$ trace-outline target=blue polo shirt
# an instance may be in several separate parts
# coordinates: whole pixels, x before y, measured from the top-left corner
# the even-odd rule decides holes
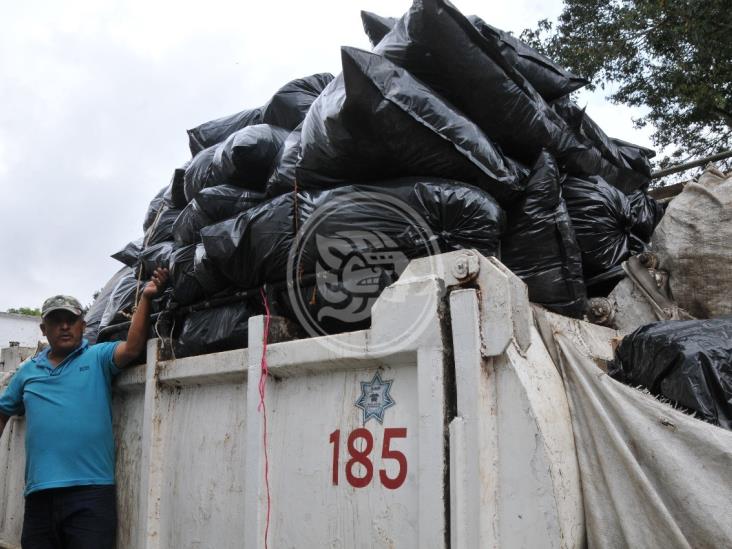
[[[22,364],[12,378],[6,390],[0,397],[0,411],[7,416],[26,414],[26,448],[25,495],[44,489],[88,485],[114,485],[115,453],[112,427],[111,384],[113,378],[119,371],[113,360],[114,351],[119,342],[90,345],[84,339],[81,345],[54,368],[48,361],[48,349]]]

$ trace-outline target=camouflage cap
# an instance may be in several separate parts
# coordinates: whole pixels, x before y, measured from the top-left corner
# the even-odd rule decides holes
[[[42,317],[45,318],[50,313],[57,310],[66,310],[78,316],[82,314],[83,309],[79,301],[75,297],[64,295],[56,295],[45,300],[42,307]]]

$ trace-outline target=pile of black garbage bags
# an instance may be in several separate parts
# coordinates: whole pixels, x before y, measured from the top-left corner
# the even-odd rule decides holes
[[[362,12],[363,24],[374,49],[341,48],[342,72],[338,75],[318,74],[291,81],[278,90],[265,105],[204,123],[188,131],[192,159],[174,171],[172,179],[152,200],[143,223],[144,235],[112,256],[125,265],[106,285],[89,311],[87,337],[93,340],[114,337],[109,329],[129,317],[140,285],[157,265],[170,268],[172,285],[156,303],[157,310],[169,313],[167,323],[183,355],[246,346],[248,316],[262,313],[265,300],[273,313],[297,319],[287,274],[300,280],[297,291],[313,317],[329,317],[320,324],[324,334],[368,326],[368,318],[349,323],[323,313],[343,305],[359,290],[343,274],[357,258],[362,279],[378,291],[397,278],[407,261],[436,250],[474,249],[497,257],[527,283],[531,300],[561,314],[582,317],[591,294],[619,273],[619,266],[629,255],[643,251],[664,210],[644,192],[650,183],[652,150],[610,138],[568,95],[587,83],[507,33],[474,16],[466,17],[446,0],[417,0],[399,20]],[[325,206],[338,205],[310,238],[347,240],[351,248],[330,258],[328,281],[316,279],[322,264],[315,243],[300,243],[299,231]],[[296,244],[305,250],[295,272],[288,273],[288,256]],[[376,196],[405,206],[400,210],[362,198]],[[379,252],[386,245],[389,258]]]

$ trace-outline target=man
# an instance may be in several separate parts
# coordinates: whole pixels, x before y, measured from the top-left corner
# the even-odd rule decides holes
[[[0,400],[0,437],[10,416],[26,414],[25,514],[21,541],[23,549],[113,549],[115,541],[116,525],[115,463],[111,405],[111,381],[116,374],[142,353],[146,344],[152,299],[167,282],[167,269],[156,269],[150,281],[145,285],[125,342],[102,343],[91,346],[82,337],[85,327],[80,303],[70,296],[54,296],[43,303],[41,329],[49,344],[48,348],[20,366]]]

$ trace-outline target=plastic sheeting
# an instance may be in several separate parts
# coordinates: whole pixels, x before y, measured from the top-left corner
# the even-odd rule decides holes
[[[149,204],[143,223],[143,231],[147,231],[149,227],[153,224],[159,210],[166,207],[165,196],[168,187],[163,187],[156,195]]]
[[[664,216],[653,235],[653,249],[658,255],[660,267],[669,272],[669,285],[674,298],[679,305],[698,318],[706,318],[732,314],[732,277],[729,272],[732,260],[732,174],[726,176],[711,166],[704,172],[697,182],[687,184],[682,192],[669,203]]]
[[[144,242],[146,246],[150,246],[167,241],[171,241],[174,239],[173,230],[174,224],[180,213],[180,210],[169,208],[164,206],[157,218],[149,228],[146,233]]]
[[[163,196],[164,199],[167,206],[177,209],[181,209],[185,207],[187,203],[184,187],[185,176],[185,172],[190,162],[186,162],[181,168],[177,168],[174,172],[169,185]]]
[[[280,88],[263,108],[262,122],[270,125],[292,130],[302,123],[312,103],[334,77],[329,73],[322,73],[296,79],[286,84]]]
[[[664,397],[694,412],[703,420],[732,430],[732,317],[718,319],[656,322],[639,328],[623,339],[609,368],[610,375],[622,382],[647,388],[652,394]]]
[[[208,258],[203,243],[199,243],[196,247],[194,257],[193,275],[206,296],[212,296],[220,292],[230,286],[228,279],[218,270],[213,261]]]
[[[530,301],[543,305],[553,311],[575,317],[581,317],[585,311],[587,302],[582,270],[582,259],[566,206],[561,196],[560,175],[555,161],[551,155],[545,152],[539,157],[528,180],[525,196],[507,211],[508,228],[501,242],[501,261],[527,284]]]
[[[543,339],[563,376],[569,402],[580,471],[584,503],[588,546],[597,549],[615,549],[619,547],[660,547],[674,549],[732,547],[732,481],[730,475],[730,458],[732,454],[732,433],[689,416],[636,389],[617,382],[598,368],[598,361],[607,360],[612,354],[610,343],[614,331],[537,310],[537,319]]]
[[[446,0],[415,0],[411,8],[373,50],[409,71],[413,76],[446,98],[499,144],[508,155],[527,163],[532,163],[544,147],[562,162],[577,163],[573,156],[587,151],[587,146],[577,140],[565,122],[557,115],[524,77],[504,59],[497,44],[486,40],[467,18]]]
[[[219,147],[215,145],[198,153],[191,161],[187,167],[184,176],[184,193],[187,201],[191,201],[201,189],[221,184],[225,182],[222,174],[218,172],[214,163],[214,157]]]
[[[242,288],[255,288],[266,282],[277,282],[286,280],[287,258],[293,245],[296,227],[302,227],[312,216],[333,203],[340,204],[339,208],[328,215],[318,224],[317,237],[343,241],[342,233],[356,230],[366,234],[359,241],[367,247],[369,238],[384,241],[385,236],[390,244],[381,246],[409,258],[424,256],[431,242],[425,242],[425,229],[431,229],[437,247],[443,251],[474,248],[486,255],[497,255],[500,237],[505,227],[505,214],[492,197],[478,188],[454,181],[419,178],[405,178],[400,180],[341,187],[326,191],[290,193],[255,207],[233,219],[204,228],[201,232],[207,254],[236,285]],[[303,249],[302,261],[298,264],[304,274],[313,274],[317,260],[315,235],[311,235]],[[426,228],[404,214],[406,206],[421,217]],[[368,198],[371,192],[379,196],[379,200]],[[388,201],[398,201],[399,207],[392,207]]]
[[[301,158],[297,167],[298,182],[305,188],[322,188],[345,182],[384,179],[418,174],[428,176],[451,178],[474,183],[490,193],[503,204],[515,199],[522,189],[522,179],[527,171],[504,156],[475,124],[466,118],[432,90],[381,56],[352,48],[342,48],[343,75],[331,83],[312,106],[302,127]]]
[[[99,328],[100,330],[118,321],[130,320],[126,318],[123,313],[130,315],[135,304],[135,298],[138,286],[138,278],[132,269],[128,269],[121,274],[110,294],[104,312],[101,317]],[[140,281],[141,288],[145,281]]]
[[[602,274],[621,264],[634,251],[643,251],[643,243],[631,236],[631,229],[634,220],[630,204],[626,196],[614,187],[605,182],[601,177],[596,176],[583,179],[569,177],[564,181],[562,193],[566,203],[578,243],[582,251],[583,269],[586,278]]]
[[[213,120],[200,125],[195,128],[188,130],[189,142],[189,147],[192,155],[195,156],[202,151],[223,141],[235,132],[248,126],[262,123],[262,108],[255,108],[242,111],[238,113]]]
[[[142,271],[142,280],[147,281],[153,274],[156,268],[169,268],[171,255],[174,249],[174,242],[163,242],[150,246],[143,251],[140,256],[140,260]]]

